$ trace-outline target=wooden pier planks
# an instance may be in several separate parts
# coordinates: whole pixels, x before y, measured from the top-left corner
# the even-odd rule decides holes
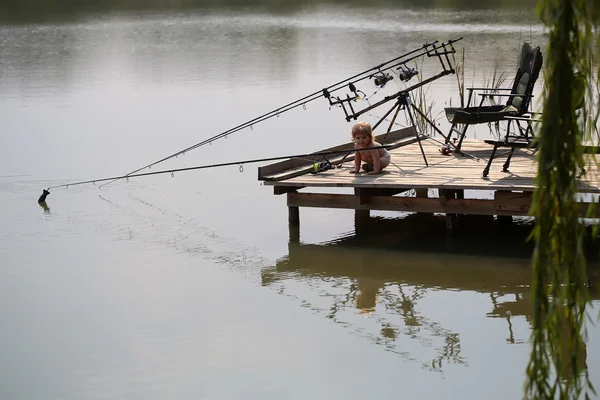
[[[488,177],[484,178],[482,174],[493,148],[481,140],[465,140],[461,148],[464,152],[479,158],[478,160],[456,153],[449,156],[442,155],[439,151],[441,142],[428,138],[421,141],[430,167],[426,167],[417,142],[391,150],[392,164],[379,175],[369,175],[362,173],[354,175],[349,173],[353,165],[352,161],[344,163],[342,168],[326,171],[315,175],[306,174],[276,181],[265,181],[265,185],[292,187],[337,187],[360,188],[421,188],[462,190],[517,191],[532,192],[535,188],[535,177],[538,171],[533,149],[516,149],[512,158],[508,172],[501,172],[509,150],[501,150],[497,152]],[[600,193],[600,176],[596,173],[592,174],[598,167],[587,168],[588,174],[581,179],[580,191],[586,193]],[[587,156],[589,166],[593,163],[591,156]]]
[[[309,173],[312,170],[314,163],[325,160],[322,155],[311,156],[299,158],[294,158],[261,167],[258,168],[258,179],[266,181],[280,181]],[[417,141],[417,130],[412,126],[406,128],[395,130],[385,134],[376,135],[375,140],[379,143],[395,148],[408,145]],[[346,162],[352,162],[354,158],[353,144],[350,142],[345,144],[325,149],[315,153],[322,153],[332,151],[339,151],[348,150],[350,153],[341,153],[327,156],[327,159],[334,163],[339,161],[345,157]]]

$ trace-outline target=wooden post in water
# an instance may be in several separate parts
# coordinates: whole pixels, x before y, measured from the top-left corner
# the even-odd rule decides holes
[[[289,223],[290,225],[299,226],[300,221],[299,212],[299,207],[295,206],[289,206],[288,209]]]
[[[289,236],[289,243],[299,243],[300,237],[300,222],[299,207],[297,206],[288,205],[288,218]],[[289,197],[289,193],[295,193],[295,190],[288,190],[288,204],[290,201]]]
[[[511,215],[497,215],[497,220],[500,225],[504,226],[509,225],[511,224],[513,219]],[[494,200],[498,202],[502,202],[502,199],[508,197],[506,196],[510,196],[511,191],[497,190],[499,191],[495,191],[494,196]]]
[[[296,244],[300,242],[300,229],[299,225],[289,225],[289,243],[294,243]]]
[[[356,235],[360,235],[364,233],[367,229],[369,224],[370,218],[370,211],[368,210],[355,210],[355,231]]]
[[[446,232],[447,236],[452,237],[457,227],[457,219],[455,214],[446,213]],[[439,196],[441,201],[451,199],[455,199],[457,194],[455,190],[445,189],[439,189]]]
[[[455,218],[456,228],[460,230],[461,228],[461,222],[464,220],[465,214],[455,214]],[[455,198],[458,199],[463,199],[464,201],[464,189],[458,189],[460,190],[455,190]]]
[[[355,209],[355,232],[357,236],[363,234],[367,230],[370,220],[370,210],[360,209]],[[361,188],[354,188],[357,204],[368,204],[368,194],[366,190]]]
[[[426,188],[416,188],[415,191],[416,197],[419,198],[428,198],[428,189]]]
[[[428,194],[429,189],[427,188],[415,188],[415,198],[427,198],[429,197]],[[431,216],[434,214],[432,213],[419,213],[422,215],[427,215]]]

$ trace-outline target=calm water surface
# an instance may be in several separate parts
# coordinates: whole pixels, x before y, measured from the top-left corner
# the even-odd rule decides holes
[[[520,398],[529,348],[530,318],[530,247],[523,244],[529,228],[526,220],[507,228],[491,223],[471,226],[453,242],[445,241],[443,220],[436,217],[373,212],[377,230],[365,237],[355,235],[352,211],[301,209],[301,244],[288,244],[286,201],[256,181],[256,165],[209,170],[119,182],[100,189],[91,185],[52,191],[45,210],[35,202],[44,186],[125,173],[428,42],[463,37],[457,48],[465,51],[465,83],[482,85],[495,69],[512,71],[522,39],[545,45],[544,30],[520,9],[463,11],[316,6],[280,14],[252,10],[230,11],[89,14],[74,21],[0,26],[0,220],[0,399],[291,399],[434,398],[497,399]],[[339,109],[330,109],[324,99],[291,112],[165,163],[165,169],[313,151],[348,141],[350,126]],[[458,101],[455,76],[447,76],[430,85],[428,95],[436,114],[447,104]],[[593,378],[600,374],[600,330],[591,326],[585,361]],[[436,73],[437,64],[426,61],[418,67],[426,74]],[[375,111],[364,118],[374,123],[381,114]],[[371,95],[376,89],[365,84],[360,89]],[[439,117],[440,129],[448,130],[448,122]],[[470,137],[490,135],[479,128]],[[398,90],[394,83],[379,94]]]

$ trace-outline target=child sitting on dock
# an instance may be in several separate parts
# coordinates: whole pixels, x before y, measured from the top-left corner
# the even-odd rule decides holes
[[[362,148],[380,147],[382,145],[375,141],[372,132],[371,125],[367,122],[357,122],[352,128],[352,137],[355,144],[354,148],[357,149],[355,156],[355,162],[354,169],[349,172],[353,174],[360,172],[361,161],[365,162],[362,166],[364,171],[371,175],[380,173],[383,169],[389,165],[391,161],[391,156],[389,152],[383,148],[371,150],[358,150]]]

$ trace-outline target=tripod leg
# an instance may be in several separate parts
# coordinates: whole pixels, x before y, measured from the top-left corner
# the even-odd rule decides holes
[[[374,131],[387,117],[397,106],[398,108],[398,109],[396,113],[396,116],[401,106],[400,100],[395,104],[385,113],[383,117],[381,117],[379,121],[374,125],[373,124],[372,130]],[[392,123],[390,126],[390,129],[388,129],[388,133],[391,128]],[[394,121],[395,119],[397,117],[394,117]]]
[[[428,163],[427,160],[421,141],[419,134],[419,132],[416,132],[416,137],[419,144],[420,149],[426,166],[428,167]],[[416,126],[413,115],[412,116],[411,108],[407,107],[406,109],[408,113],[412,126]],[[405,102],[410,101],[409,99],[405,98],[404,99]],[[412,106],[412,101],[411,104]]]
[[[414,109],[431,127],[445,139],[445,143],[448,143],[451,137],[451,134],[447,136],[436,126],[434,122],[429,119],[419,108],[415,106],[413,102],[411,100],[410,104],[412,109]]]
[[[382,144],[384,144],[387,142],[387,138],[395,122],[399,112],[401,108],[401,104],[399,103],[398,102],[396,109],[396,111],[391,121]]]

